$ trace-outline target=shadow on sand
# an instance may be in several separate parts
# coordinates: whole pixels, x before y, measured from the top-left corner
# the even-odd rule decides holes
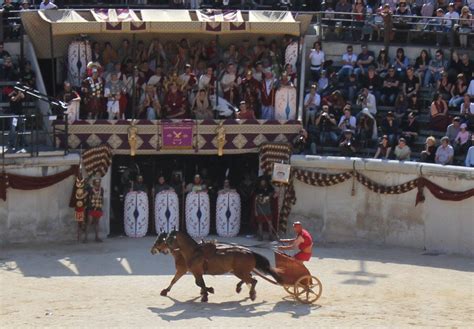
[[[241,318],[258,317],[277,312],[290,314],[292,318],[298,318],[309,314],[320,308],[320,305],[309,305],[297,303],[289,297],[285,298],[283,301],[277,302],[271,310],[259,310],[259,306],[267,305],[266,301],[257,302],[250,304],[245,303],[251,300],[247,297],[237,301],[231,301],[219,303],[211,303],[213,302],[203,303],[199,302],[199,297],[194,298],[183,302],[170,297],[166,297],[172,300],[174,304],[166,308],[149,307],[148,309],[159,316],[162,320],[170,322],[198,318],[206,318],[210,321],[217,317],[228,318]]]

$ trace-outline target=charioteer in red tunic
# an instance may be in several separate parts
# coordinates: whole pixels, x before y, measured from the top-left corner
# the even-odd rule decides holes
[[[278,246],[278,249],[283,250],[287,250],[296,249],[300,251],[294,255],[294,258],[300,261],[309,261],[312,255],[313,240],[311,234],[307,230],[303,229],[302,224],[298,221],[293,224],[293,228],[298,237],[291,239],[281,239],[280,242],[285,243],[291,243],[290,245],[282,246]]]

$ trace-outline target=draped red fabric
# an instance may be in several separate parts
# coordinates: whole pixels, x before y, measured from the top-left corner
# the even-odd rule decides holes
[[[419,180],[423,180],[424,184],[437,199],[451,201],[461,201],[469,198],[474,196],[474,189],[470,189],[465,191],[454,191],[446,189],[424,178],[419,178]]]
[[[76,175],[79,167],[77,165],[73,165],[70,169],[53,175],[41,177],[26,176],[14,174],[6,173],[0,173],[0,198],[6,201],[6,193],[8,187],[21,190],[33,190],[45,188],[53,185],[58,183],[63,180],[72,175]]]

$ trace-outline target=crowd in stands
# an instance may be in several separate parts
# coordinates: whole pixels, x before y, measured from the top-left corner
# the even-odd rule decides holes
[[[81,117],[114,119],[139,118],[152,120],[162,118],[166,119],[183,118],[207,119],[221,116],[243,118],[275,119],[275,95],[280,87],[295,87],[297,80],[295,66],[285,59],[287,46],[297,44],[297,38],[286,37],[279,40],[260,37],[254,45],[248,40],[231,44],[224,48],[218,45],[215,39],[205,42],[199,41],[191,42],[184,37],[178,42],[153,40],[148,44],[138,40],[135,50],[126,38],[116,50],[108,41],[103,44],[92,42],[92,60],[95,64],[90,69],[90,77],[85,78],[80,89],[73,92],[69,82],[65,82],[65,90],[58,97],[67,103],[79,96],[82,98]]]
[[[304,141],[301,151],[312,154],[322,153],[328,147],[338,148],[341,156],[352,156],[362,149],[376,149],[374,158],[409,160],[413,158],[412,149],[419,143],[420,129],[420,118],[429,118],[428,129],[441,138],[441,144],[437,148],[437,142],[434,136],[427,137],[425,149],[415,157],[421,161],[444,164],[451,164],[455,155],[466,156],[466,165],[473,166],[474,96],[474,61],[469,59],[469,54],[453,51],[450,55],[441,49],[436,50],[432,59],[427,50],[422,50],[418,58],[407,58],[403,48],[397,48],[395,58],[389,58],[387,51],[383,48],[376,54],[363,43],[360,54],[354,54],[353,46],[349,45],[341,58],[340,65],[336,65],[331,61],[326,60],[322,43],[317,41],[309,55],[310,67],[309,89],[304,99],[305,124]],[[433,95],[432,99],[426,103],[420,96],[422,89]]]

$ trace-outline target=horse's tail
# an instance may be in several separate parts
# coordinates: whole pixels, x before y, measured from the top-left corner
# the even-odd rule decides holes
[[[282,283],[282,280],[276,269],[272,268],[268,259],[265,257],[257,253],[253,252],[252,253],[255,258],[256,264],[255,268],[264,274],[268,274],[272,276],[278,283]]]

